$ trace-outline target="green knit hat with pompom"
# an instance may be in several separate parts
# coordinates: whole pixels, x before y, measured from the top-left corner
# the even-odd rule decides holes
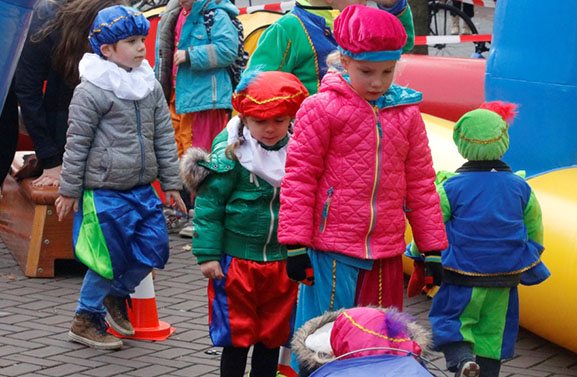
[[[453,135],[453,139],[458,148],[459,153],[467,160],[478,161],[498,160],[502,157],[509,147],[509,136],[508,131],[509,123],[515,116],[516,105],[499,101],[484,103],[480,108],[469,112],[462,116],[455,125]]]

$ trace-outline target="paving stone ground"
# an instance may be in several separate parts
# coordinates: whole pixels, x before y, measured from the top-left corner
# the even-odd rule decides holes
[[[125,340],[124,349],[117,351],[94,350],[68,341],[66,335],[75,309],[84,272],[81,266],[70,261],[59,263],[56,277],[47,279],[27,278],[4,245],[0,240],[0,376],[40,377],[45,376],[84,376],[88,377],[131,376],[218,377],[219,356],[205,353],[214,349],[208,336],[207,317],[206,280],[201,276],[199,268],[187,247],[191,240],[171,235],[171,258],[165,269],[156,271],[154,285],[160,321],[169,322],[176,329],[175,333],[164,342]],[[577,376],[577,355],[552,344],[522,329],[517,344],[517,356],[503,365],[501,377],[518,376],[550,377]],[[428,326],[427,315],[431,302],[422,297],[416,297],[405,301],[405,310],[416,317],[423,325]],[[437,367],[444,368],[444,361],[439,353],[429,357]]]

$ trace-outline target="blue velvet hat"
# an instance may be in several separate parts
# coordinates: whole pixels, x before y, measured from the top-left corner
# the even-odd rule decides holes
[[[150,23],[142,13],[136,9],[120,5],[116,5],[104,9],[99,12],[95,18],[88,38],[94,52],[102,57],[100,49],[103,44],[112,44],[135,35],[148,35]]]

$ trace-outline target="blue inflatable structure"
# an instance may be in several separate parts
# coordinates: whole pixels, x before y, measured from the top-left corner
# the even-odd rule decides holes
[[[2,110],[19,57],[26,38],[32,15],[32,9],[38,0],[0,0],[0,25],[2,25],[2,33],[0,33],[0,63],[0,112]]]
[[[499,0],[495,12],[491,50],[487,63],[485,82],[485,100],[502,100],[519,104],[519,115],[509,129],[511,144],[503,159],[515,170],[524,169],[530,176],[577,165],[577,29],[574,24],[577,13],[577,0],[559,0],[547,5],[544,10],[544,2],[535,0]]]

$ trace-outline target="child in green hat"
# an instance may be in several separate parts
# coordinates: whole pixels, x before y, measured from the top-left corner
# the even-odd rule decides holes
[[[434,346],[445,354],[448,369],[458,376],[475,377],[498,377],[501,360],[513,357],[519,324],[518,284],[533,285],[543,281],[551,274],[541,261],[543,230],[540,206],[532,189],[520,175],[513,172],[509,166],[501,160],[509,145],[508,126],[515,114],[515,105],[502,102],[490,102],[464,115],[455,125],[453,137],[459,152],[467,161],[455,173],[438,172],[437,184],[449,245],[437,258],[427,256],[425,260],[425,275],[433,279],[429,282],[441,286],[434,298],[429,316],[432,325]]]

